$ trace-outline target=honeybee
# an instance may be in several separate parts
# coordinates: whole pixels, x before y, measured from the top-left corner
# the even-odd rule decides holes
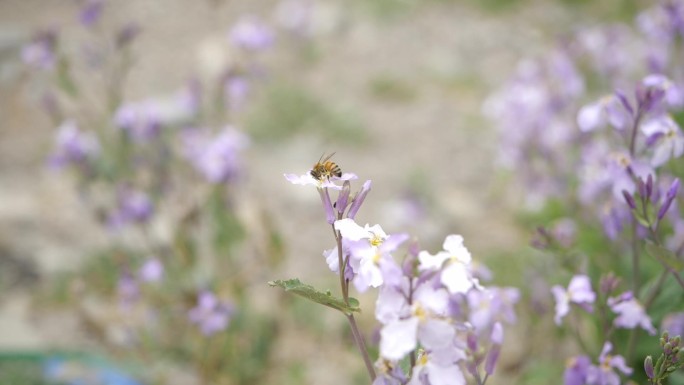
[[[324,153],[319,160],[312,168],[310,172],[311,176],[315,179],[321,182],[325,179],[329,179],[334,176],[341,177],[342,173],[340,167],[335,163],[329,160],[335,153],[334,152],[323,159]]]

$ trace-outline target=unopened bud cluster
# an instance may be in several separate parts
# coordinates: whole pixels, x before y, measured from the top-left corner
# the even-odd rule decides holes
[[[665,379],[672,373],[684,365],[684,350],[681,350],[681,336],[671,337],[666,330],[660,338],[660,345],[662,349],[662,353],[654,366],[652,356],[647,356],[644,362],[644,368],[649,380],[649,384],[658,385],[662,384]]]

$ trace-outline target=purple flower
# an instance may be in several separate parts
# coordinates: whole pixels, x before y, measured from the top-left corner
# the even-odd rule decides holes
[[[504,288],[490,287],[483,290],[470,290],[466,295],[469,311],[469,321],[477,331],[481,333],[489,329],[496,323],[503,321],[509,323],[515,323],[517,318],[514,309],[515,304],[520,300],[520,291],[516,288],[510,287]]]
[[[232,306],[226,303],[219,301],[213,293],[208,291],[203,291],[198,294],[198,301],[197,306],[189,311],[188,316],[190,322],[198,325],[202,333],[206,336],[210,336],[227,328],[234,310]]]
[[[355,174],[351,173],[343,173],[341,177],[334,176],[329,179],[318,180],[311,176],[310,172],[308,172],[300,176],[293,174],[284,174],[284,177],[293,184],[302,185],[313,185],[319,188],[330,188],[338,190],[342,190],[342,186],[338,185],[334,182],[338,181],[342,181],[353,180],[358,178]],[[367,182],[369,185],[371,183]]]
[[[614,128],[618,130],[626,129],[631,123],[633,119],[629,110],[625,109],[625,104],[621,101],[619,97],[615,95],[609,95],[594,103],[586,105],[579,110],[577,118],[577,123],[581,131],[585,132],[589,132],[601,127],[608,123]]]
[[[564,374],[564,385],[584,385],[587,383],[586,380],[588,370],[591,364],[591,360],[587,356],[581,355],[569,359],[566,364],[566,368]]]
[[[661,326],[661,331],[668,331],[670,335],[677,336],[684,336],[684,312],[679,312],[677,313],[671,313],[666,316],[663,320]]]
[[[163,278],[164,272],[164,266],[159,258],[153,257],[147,259],[138,271],[138,275],[141,281],[149,283],[158,282]]]
[[[144,143],[149,141],[157,136],[159,132],[161,124],[159,115],[158,106],[156,103],[150,101],[122,104],[115,113],[114,120],[116,126],[124,130],[133,141],[137,143]]]
[[[361,293],[370,287],[378,287],[383,284],[383,268],[391,268],[394,262],[390,253],[408,238],[408,234],[399,234],[388,236],[379,225],[361,227],[350,218],[334,221],[334,226],[347,241],[351,257],[349,263],[357,274],[353,281],[356,287]]]
[[[98,22],[100,18],[105,4],[105,0],[87,0],[85,4],[81,9],[79,17],[81,24],[87,27],[91,27]]]
[[[479,287],[478,280],[471,275],[470,264],[472,260],[471,254],[463,244],[463,237],[459,235],[448,235],[443,244],[444,251],[440,251],[436,255],[432,255],[425,251],[421,251],[418,256],[420,263],[419,270],[423,271],[430,270],[441,270],[440,277],[441,283],[448,289],[450,293],[467,293],[472,287]]]
[[[131,274],[124,272],[120,277],[117,286],[117,293],[119,297],[120,305],[125,308],[132,306],[134,302],[138,300],[140,293],[138,284]]]
[[[224,93],[226,102],[229,109],[236,111],[241,109],[246,100],[250,90],[250,85],[247,79],[242,76],[229,76],[224,83]]]
[[[610,342],[606,342],[599,357],[599,365],[597,366],[591,365],[587,371],[587,384],[596,385],[620,385],[620,379],[619,374],[615,372],[615,368],[624,374],[629,375],[634,371],[627,366],[623,357],[619,355],[614,356],[609,354],[612,349],[612,345]]]
[[[273,44],[274,36],[270,28],[257,18],[252,16],[244,16],[234,25],[230,32],[230,41],[236,46],[249,51],[261,51],[267,49]]]
[[[417,360],[416,365],[413,369],[412,377],[407,385],[422,385],[426,384],[435,385],[465,385],[467,382],[458,364],[458,360],[454,358],[448,359],[448,353],[438,352],[432,352],[422,351]]]
[[[195,168],[211,183],[223,183],[233,179],[238,175],[241,168],[240,159],[240,154],[249,144],[249,138],[244,134],[230,126],[226,126],[219,134],[212,138],[209,137],[203,132],[198,129],[190,129],[183,133],[183,138],[185,150],[185,154]]]
[[[613,324],[617,327],[622,328],[633,329],[638,326],[646,330],[649,334],[654,335],[656,331],[650,319],[642,305],[636,299],[631,292],[626,292],[617,297],[612,297],[607,300],[608,305],[618,316],[614,319]]]
[[[684,136],[676,122],[670,116],[664,115],[644,123],[641,127],[641,131],[647,136],[647,140],[650,145],[654,147],[651,163],[652,167],[658,167],[663,165],[673,158],[680,158],[684,152]]]
[[[56,54],[57,38],[57,33],[53,30],[47,30],[38,33],[31,41],[31,42],[23,47],[21,53],[22,61],[27,65],[36,69],[43,70],[53,70],[57,62]]]
[[[56,148],[50,158],[50,164],[54,167],[61,168],[71,164],[81,164],[97,157],[100,152],[100,148],[98,140],[94,133],[81,131],[74,121],[65,121],[58,128],[55,144]]]
[[[591,288],[591,283],[589,277],[585,275],[576,275],[571,280],[567,290],[558,285],[555,286],[551,289],[556,301],[555,314],[554,320],[557,325],[560,325],[563,317],[569,313],[571,302],[579,305],[588,311],[592,310],[592,305],[596,299],[596,295]]]
[[[145,192],[126,187],[119,188],[117,196],[118,204],[116,209],[109,217],[108,221],[110,226],[116,230],[130,223],[144,223],[151,217],[154,208],[153,203]]]

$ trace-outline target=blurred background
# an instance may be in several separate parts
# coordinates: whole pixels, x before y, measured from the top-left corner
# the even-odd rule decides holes
[[[2,0],[0,8],[0,383],[15,384],[91,383],[116,384],[366,383],[365,373],[344,320],[339,314],[268,288],[267,280],[295,277],[335,293],[337,276],[329,271],[321,253],[335,244],[314,189],[288,184],[282,173],[304,174],[322,154],[335,152],[333,160],[344,170],[360,175],[354,190],[369,178],[373,187],[356,221],[380,225],[389,233],[410,232],[428,250],[437,251],[446,234],[461,233],[475,259],[490,266],[496,283],[526,289],[522,271],[535,254],[527,247],[532,234],[516,223],[522,194],[510,186],[496,164],[497,135],[480,111],[487,96],[510,76],[522,58],[538,55],[581,27],[610,22],[630,22],[641,5],[636,1],[467,0],[285,1],[130,1]],[[532,368],[526,357],[552,352],[558,347],[539,347],[519,308],[519,320],[507,340],[499,373],[490,383],[542,383],[561,374],[563,367]],[[178,325],[211,292],[206,311],[217,316],[219,337],[204,328],[207,314]],[[372,341],[374,292],[359,296],[364,310],[359,322]],[[230,153],[230,161],[203,158],[219,147]],[[536,326],[536,337],[554,333],[551,322]]]

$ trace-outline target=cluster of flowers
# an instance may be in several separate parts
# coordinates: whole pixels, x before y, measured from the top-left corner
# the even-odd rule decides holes
[[[483,110],[495,123],[501,134],[501,164],[513,171],[525,187],[528,206],[538,210],[551,201],[559,202],[570,213],[568,218],[553,218],[557,224],[551,229],[540,228],[533,246],[563,255],[570,250],[588,250],[575,236],[581,231],[591,231],[599,222],[606,239],[601,249],[590,249],[589,265],[577,261],[567,264],[573,275],[568,287],[554,286],[552,292],[556,302],[555,321],[559,326],[573,303],[591,313],[595,303],[602,311],[596,313],[605,339],[598,366],[592,364],[587,356],[581,354],[570,361],[565,378],[565,384],[620,384],[618,371],[627,376],[633,374],[623,357],[609,355],[615,344],[610,341],[613,328],[641,328],[654,335],[656,330],[647,312],[661,292],[667,276],[674,278],[669,284],[684,286],[676,261],[684,250],[684,224],[679,205],[679,179],[684,175],[674,160],[684,155],[684,136],[680,127],[684,101],[684,77],[679,54],[684,34],[684,1],[670,0],[637,16],[638,33],[623,24],[586,29],[578,32],[549,54],[539,59],[522,62],[513,78],[484,104]],[[649,293],[641,288],[644,261],[640,262],[643,245],[663,270],[661,278],[651,281]],[[615,295],[620,280],[605,269],[623,270],[621,256],[631,255],[631,290]],[[592,290],[590,276],[601,276],[598,295]],[[634,339],[626,349],[629,361],[633,352]],[[603,253],[615,255],[613,259],[602,257],[602,263],[595,263]],[[611,94],[600,96],[606,89],[614,89]],[[586,274],[596,270],[603,270],[604,274]],[[670,317],[681,317],[673,312]]]
[[[330,270],[340,275],[344,298],[348,297],[348,284],[352,282],[360,293],[372,288],[380,288],[375,309],[376,318],[381,323],[379,353],[374,369],[369,369],[375,385],[406,384],[466,384],[466,373],[471,375],[479,384],[483,384],[495,368],[503,340],[503,324],[517,321],[513,307],[519,301],[519,290],[508,287],[483,287],[479,281],[491,279],[491,274],[483,265],[476,268],[461,235],[448,235],[444,242],[443,250],[433,255],[426,251],[420,251],[416,243],[412,243],[402,262],[398,262],[393,256],[401,245],[409,239],[408,234],[387,234],[380,225],[360,225],[355,222],[355,216],[370,190],[371,180],[366,181],[359,192],[352,196],[350,192],[350,180],[358,178],[354,174],[346,173],[338,177],[316,179],[308,173],[303,175],[285,174],[285,178],[294,184],[315,186],[321,197],[327,221],[335,230],[337,247],[322,252]],[[408,359],[410,363],[409,371],[403,371],[399,363]],[[333,205],[329,190],[338,190],[339,194]]]

